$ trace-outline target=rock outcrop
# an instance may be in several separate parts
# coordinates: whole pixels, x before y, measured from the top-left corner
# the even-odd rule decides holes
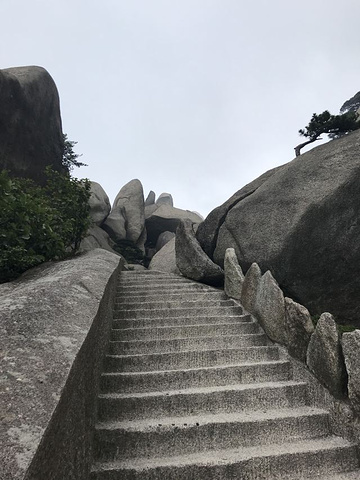
[[[175,240],[176,262],[181,273],[187,278],[211,285],[222,285],[224,280],[224,275],[223,270],[208,257],[201,248],[196,238],[192,222],[188,219],[181,221],[177,229]]]
[[[45,167],[49,165],[58,172],[62,170],[63,141],[58,92],[55,83],[47,71],[41,67],[29,66],[4,69],[0,71],[0,170],[5,169],[9,170],[10,175],[32,179],[39,184],[44,184],[46,179],[44,172]]]
[[[180,271],[177,266],[176,262],[175,245],[175,236],[170,241],[165,244],[152,258],[148,268],[150,270],[156,270],[162,272],[175,274],[180,275]]]
[[[342,138],[313,149],[285,165],[267,173],[241,190],[222,206],[211,213],[198,230],[197,237],[204,250],[222,267],[225,251],[229,247],[234,247],[244,272],[256,261],[262,270],[270,269],[285,293],[308,308],[312,314],[319,314],[324,311],[330,311],[340,319],[359,324],[360,310],[358,295],[360,288],[360,277],[357,270],[360,260],[360,249],[359,245],[360,229],[358,202],[360,195],[360,132],[356,131]]]
[[[188,219],[193,223],[198,224],[202,222],[202,219],[196,214],[190,211],[176,208],[168,204],[160,204],[154,211],[153,213],[149,215],[146,219],[147,241],[155,245],[160,234],[165,231],[173,232],[175,233],[180,221]],[[147,210],[153,207],[152,206],[148,206]]]
[[[104,230],[108,232],[110,236],[115,242],[121,240],[128,240],[132,242],[140,248],[144,247],[146,236],[145,228],[144,199],[142,183],[139,180],[135,179],[127,183],[120,191],[116,197],[111,211],[102,226]]]
[[[96,182],[92,181],[91,184],[91,195],[89,199],[90,211],[90,216],[94,224],[98,226],[102,224],[109,214],[111,210],[111,207],[109,199],[106,193],[100,184]]]
[[[173,203],[173,199],[171,194],[165,192],[161,194],[160,195],[156,201],[156,204],[159,205],[168,205],[172,207],[174,206]]]

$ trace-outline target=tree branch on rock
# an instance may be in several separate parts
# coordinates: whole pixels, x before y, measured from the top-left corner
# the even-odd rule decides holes
[[[327,134],[332,139],[339,138],[354,130],[360,128],[360,123],[358,120],[358,114],[355,112],[348,112],[341,115],[333,115],[327,110],[319,114],[314,113],[308,125],[303,129],[299,129],[299,134],[309,139],[305,142],[300,144],[295,147],[295,153],[298,157],[302,148],[309,144],[322,139],[318,138],[323,134]]]

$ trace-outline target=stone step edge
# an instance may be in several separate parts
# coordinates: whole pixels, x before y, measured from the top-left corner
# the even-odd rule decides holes
[[[247,384],[236,384],[220,386],[194,387],[183,389],[145,392],[125,393],[126,394],[119,393],[100,393],[98,396],[99,399],[123,399],[134,398],[132,399],[141,398],[152,398],[150,397],[160,398],[164,397],[168,398],[175,395],[181,395],[186,396],[196,394],[206,394],[218,392],[236,391],[241,392],[262,389],[274,389],[286,387],[308,386],[306,382],[299,381],[287,380],[288,381],[266,382]]]
[[[169,352],[159,352],[143,353],[121,354],[107,354],[106,357],[114,358],[127,359],[143,357],[158,356],[166,356],[186,354],[198,354],[200,350],[183,350],[185,351]],[[276,345],[256,345],[254,346],[246,346],[235,348],[213,348],[201,350],[201,353],[229,352],[230,351],[237,352],[245,350],[262,349],[279,349]],[[115,341],[110,341],[110,343],[120,343]]]
[[[205,327],[216,327],[249,325],[259,325],[255,322],[227,322],[225,323],[217,323],[193,324],[171,325],[164,325],[154,326],[154,325],[147,327],[140,327],[112,328],[112,331],[132,332],[143,331],[163,330],[168,329],[177,330],[190,327],[194,327],[198,328]],[[135,318],[131,320],[136,320]],[[120,321],[123,319],[119,319]]]
[[[262,446],[261,452],[258,446],[242,447],[234,449],[214,450],[179,456],[158,457],[133,459],[125,461],[111,462],[102,462],[96,463],[93,467],[92,472],[111,470],[124,470],[131,469],[137,471],[148,469],[166,467],[182,467],[194,465],[203,465],[212,466],[246,462],[258,459],[310,453],[323,452],[347,448],[356,448],[355,444],[348,441],[341,437],[329,436],[296,442],[288,442],[284,444],[275,444]]]
[[[217,369],[226,369],[234,367],[241,367],[262,366],[267,367],[265,366],[280,365],[278,366],[286,365],[290,365],[290,360],[267,360],[259,362],[244,362],[218,365],[202,367],[189,368],[185,368],[166,370],[143,371],[129,372],[103,372],[100,377],[110,377],[114,376],[119,377],[134,377],[144,375],[150,375],[148,376],[164,373],[193,372],[198,371],[209,371]]]
[[[198,415],[150,418],[128,421],[124,420],[118,422],[114,420],[105,422],[98,422],[95,426],[96,431],[134,431],[145,432],[161,429],[165,431],[171,429],[175,426],[181,428],[185,426],[189,428],[201,425],[225,424],[236,423],[243,424],[273,420],[301,418],[323,416],[330,416],[327,410],[309,406],[301,407],[264,410],[246,410],[241,412],[231,413],[217,413],[205,415]]]
[[[122,345],[126,344],[137,345],[152,342],[174,342],[185,340],[193,340],[208,339],[215,340],[219,338],[245,338],[249,338],[253,337],[253,338],[257,336],[266,337],[265,333],[254,333],[231,335],[221,335],[214,337],[213,335],[209,336],[197,336],[181,337],[166,339],[167,338],[162,339],[136,340],[128,340],[120,341],[110,340],[110,343]],[[187,349],[182,352],[187,352]],[[162,353],[160,352],[153,352],[156,353]],[[172,353],[171,351],[167,353]]]

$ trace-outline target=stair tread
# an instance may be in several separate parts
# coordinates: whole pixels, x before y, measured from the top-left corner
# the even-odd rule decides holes
[[[169,342],[183,340],[207,339],[214,339],[214,335],[197,336],[185,337],[179,337],[167,339],[155,339],[143,340],[145,339],[137,340],[111,340],[111,343],[121,343],[119,344],[128,343],[132,343],[161,342],[165,342],[163,341]],[[234,334],[226,335],[221,335],[221,338],[245,337],[266,336],[261,332],[259,333]]]
[[[169,466],[173,467],[197,464],[206,465],[216,465],[223,464],[238,463],[258,458],[274,457],[289,454],[305,453],[309,452],[326,451],[342,448],[354,447],[356,445],[348,441],[341,437],[332,436],[328,436],[317,439],[304,440],[295,442],[289,442],[281,444],[262,445],[260,450],[258,446],[243,447],[231,449],[202,451],[203,452],[184,455],[161,457],[139,457],[134,459],[110,462],[102,462],[94,465],[93,471],[100,470],[105,470],[130,469],[141,470],[147,468],[165,467]]]
[[[324,415],[328,415],[327,410],[309,406],[301,407],[261,410],[248,410],[240,412],[228,413],[207,414],[186,416],[172,416],[134,420],[112,421],[97,422],[96,430],[115,430],[119,429],[131,431],[151,431],[160,427],[164,430],[178,426],[181,428],[185,423],[188,427],[208,424],[207,425],[223,423],[239,423],[258,422],[277,419],[306,417]]]
[[[219,386],[194,387],[182,389],[159,391],[144,392],[128,393],[124,394],[111,392],[112,393],[100,393],[97,397],[105,399],[141,398],[148,397],[170,397],[173,395],[186,395],[230,391],[240,391],[260,389],[289,387],[306,385],[306,382],[288,380],[283,381],[254,383],[252,384],[238,384]]]
[[[136,327],[116,328],[112,328],[112,330],[120,330],[124,332],[131,331],[131,332],[142,331],[165,330],[167,329],[178,330],[185,328],[192,327],[198,328],[205,327],[216,327],[216,328],[220,327],[237,325],[248,325],[256,322],[227,322],[225,323],[220,323],[212,324],[214,323],[198,324],[193,324],[171,325],[164,325],[144,327]]]
[[[156,374],[167,373],[203,371],[210,371],[216,369],[223,369],[223,370],[234,367],[262,366],[275,365],[282,365],[289,364],[289,360],[266,360],[259,362],[243,362],[226,364],[205,366],[203,367],[186,368],[174,369],[154,370],[150,371],[123,372],[105,372],[101,375],[105,377],[114,376],[122,376],[127,377],[131,376],[134,377],[142,375],[151,375]]]

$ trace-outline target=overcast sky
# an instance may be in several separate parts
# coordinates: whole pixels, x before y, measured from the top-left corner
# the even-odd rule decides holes
[[[140,178],[146,196],[151,188],[155,193],[170,192],[177,207],[196,211],[206,215],[244,185],[272,167],[286,163],[294,158],[294,146],[302,141],[297,132],[308,123],[312,114],[328,109],[337,114],[343,102],[360,90],[360,0],[304,0],[300,2],[289,0],[80,0],[0,0],[1,68],[26,65],[39,65],[47,69],[56,82],[60,94],[63,129],[70,139],[78,141],[77,152],[83,154],[81,160],[89,165],[74,172],[77,177],[87,177],[100,183],[112,200],[124,184],[134,178]]]

